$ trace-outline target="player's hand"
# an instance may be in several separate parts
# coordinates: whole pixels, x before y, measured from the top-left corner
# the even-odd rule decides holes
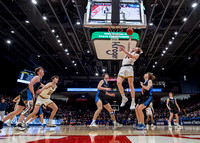
[[[123,46],[119,46],[119,49],[123,51],[125,51],[124,47]]]
[[[168,109],[171,110],[170,106]]]
[[[113,89],[109,88],[106,88],[107,91],[111,91]]]
[[[43,106],[43,109],[46,110],[46,108],[47,107]]]
[[[179,112],[181,112],[180,107],[179,110],[178,108]]]
[[[143,82],[140,82],[140,85],[143,86]]]
[[[129,39],[132,39],[133,36],[129,36]]]
[[[115,94],[113,93],[111,94],[110,95],[110,96],[115,97]]]

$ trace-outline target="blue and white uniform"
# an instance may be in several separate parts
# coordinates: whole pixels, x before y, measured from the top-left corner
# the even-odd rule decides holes
[[[178,114],[178,110],[175,103],[176,99],[173,97],[174,98],[169,98],[169,102],[168,105],[171,109],[169,112],[171,113]]]
[[[105,105],[109,103],[106,99],[105,94],[106,96],[106,91],[104,90],[100,90],[98,89],[95,100],[95,102],[98,102],[98,100],[101,100],[104,106]],[[105,80],[103,80],[104,82],[101,86],[101,87],[108,88],[109,86],[108,82],[107,84]]]
[[[149,90],[145,90],[144,88],[143,92],[143,96],[142,94],[143,100],[141,104],[144,104],[147,108],[151,102],[152,98],[152,96],[153,86],[151,86]],[[142,84],[145,86],[149,86],[148,85],[149,80],[148,80]]]

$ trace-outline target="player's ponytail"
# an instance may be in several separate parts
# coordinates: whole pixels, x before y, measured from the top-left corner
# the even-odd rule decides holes
[[[153,73],[148,72],[147,74],[149,75],[149,79],[152,80],[156,79],[155,78],[155,75],[154,77]]]

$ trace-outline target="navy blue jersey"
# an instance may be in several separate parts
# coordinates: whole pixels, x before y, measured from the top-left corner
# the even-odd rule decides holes
[[[32,96],[31,91],[30,93],[29,87],[25,88],[20,94],[26,96],[24,95],[31,96]],[[40,81],[35,83],[33,86],[34,92],[36,92],[39,88],[42,83],[42,79],[40,79]]]
[[[104,82],[101,86],[101,87],[108,88],[109,86],[108,82],[107,84],[105,80],[103,80]],[[105,94],[107,92],[104,90],[99,90],[99,88],[97,93],[101,94]]]
[[[171,99],[170,97],[169,99],[169,105],[168,106],[172,109],[176,108],[175,101],[177,99],[173,98]]]
[[[143,89],[143,94],[146,96],[152,96],[152,94],[153,86],[151,86],[149,90]],[[148,86],[148,81],[150,80],[148,80],[142,84],[145,86]]]

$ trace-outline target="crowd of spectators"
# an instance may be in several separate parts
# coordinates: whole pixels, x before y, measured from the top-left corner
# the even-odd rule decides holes
[[[55,99],[52,100],[57,104],[58,108],[58,111],[55,117],[57,119],[62,119],[62,124],[69,125],[69,124],[74,125],[86,125],[90,124],[91,121],[94,113],[96,109],[94,104],[94,108],[90,108],[92,107],[86,103],[84,103],[84,106],[80,107],[76,104],[72,105],[69,105],[66,101]],[[189,99],[179,100],[177,101],[181,109],[180,116],[182,118],[187,118],[200,117],[200,99],[198,95],[193,95],[195,96],[191,96]],[[136,121],[136,116],[134,111],[135,110],[131,111],[127,108],[128,109],[125,108],[121,109],[115,113],[117,121],[126,125],[129,125],[134,124],[132,123]],[[165,102],[160,105],[160,107],[154,107],[154,120],[163,119],[163,120],[167,120],[169,116],[169,112],[167,108],[166,107],[166,102]],[[97,120],[98,124],[107,125],[113,123],[111,122],[109,113],[104,109],[103,109],[99,116]],[[0,94],[0,99],[4,98],[9,105],[6,111],[6,114],[12,111],[13,111],[15,105],[16,104],[11,101],[15,98],[10,96]],[[50,114],[51,114],[51,110],[52,109],[48,108],[42,112],[44,112],[44,118],[49,118]]]

